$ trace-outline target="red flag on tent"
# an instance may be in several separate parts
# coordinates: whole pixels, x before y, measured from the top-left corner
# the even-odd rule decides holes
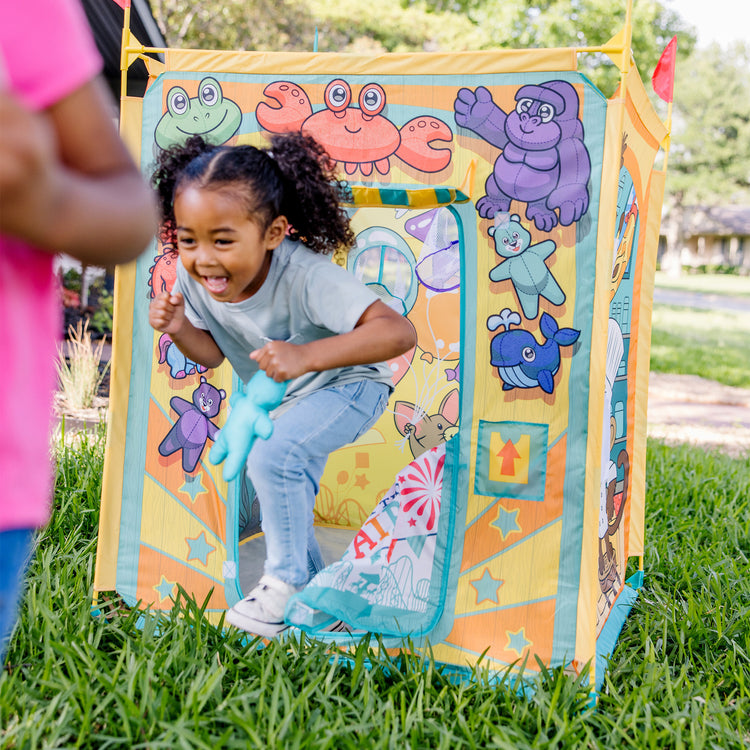
[[[675,69],[677,41],[677,37],[675,35],[666,46],[657,64],[652,77],[652,83],[654,90],[660,98],[668,102],[673,102],[673,93]]]
[[[131,7],[131,0],[114,0],[120,7],[124,9],[127,8]]]

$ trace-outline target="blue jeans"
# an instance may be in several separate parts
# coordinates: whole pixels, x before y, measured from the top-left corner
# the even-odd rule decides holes
[[[0,532],[0,666],[4,663],[5,656],[9,642],[16,620],[19,603],[23,589],[23,581],[25,572],[31,557],[34,529],[18,529]]]
[[[268,440],[256,440],[247,461],[247,475],[254,488],[261,507],[261,525],[265,536],[266,554],[264,572],[294,586],[301,587],[325,566],[313,529],[313,509],[321,477],[330,453],[356,440],[372,426],[384,411],[391,391],[383,384],[368,379],[322,389],[302,398],[274,420],[274,431]]]

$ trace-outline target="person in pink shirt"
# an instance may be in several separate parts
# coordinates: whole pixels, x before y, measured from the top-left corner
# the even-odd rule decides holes
[[[2,365],[3,397],[0,412],[0,664],[14,623],[23,572],[30,555],[34,531],[48,520],[53,475],[49,441],[52,399],[56,384],[56,348],[61,329],[61,304],[53,268],[54,253],[63,252],[88,263],[103,265],[129,261],[145,249],[158,225],[154,198],[114,127],[115,105],[100,74],[102,64],[79,0],[4,0],[0,5],[0,361]]]

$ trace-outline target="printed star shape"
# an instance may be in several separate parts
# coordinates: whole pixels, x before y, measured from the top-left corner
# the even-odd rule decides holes
[[[364,490],[370,482],[366,477],[365,474],[359,474],[356,479],[354,485]]]
[[[508,636],[508,643],[505,649],[515,651],[519,658],[526,648],[531,645],[531,641],[525,638],[525,628],[523,627],[514,632],[510,631],[506,631],[506,635]]]
[[[490,525],[498,529],[501,535],[503,541],[512,533],[520,532],[521,528],[517,520],[519,509],[509,511],[499,506],[498,511],[498,516]]]
[[[203,474],[202,471],[193,476],[185,475],[185,483],[179,489],[179,491],[189,495],[192,503],[195,503],[196,497],[208,491],[202,482]]]
[[[189,551],[186,559],[188,561],[195,559],[199,560],[203,565],[207,565],[208,555],[217,549],[208,543],[203,530],[197,538],[186,538],[186,541],[189,546]]]
[[[173,592],[176,582],[168,581],[164,575],[162,574],[159,585],[153,587],[159,595],[161,602],[173,596]]]
[[[491,601],[495,603],[499,603],[497,592],[504,583],[504,581],[499,579],[494,579],[490,573],[488,568],[485,568],[484,572],[481,578],[474,581],[470,581],[471,585],[476,589],[477,595],[477,605],[486,600]]]

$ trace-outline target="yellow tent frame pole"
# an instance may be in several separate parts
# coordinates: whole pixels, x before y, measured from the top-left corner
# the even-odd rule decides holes
[[[671,145],[672,110],[673,106],[672,100],[668,102],[667,117],[665,124],[667,131],[667,133],[661,145],[664,150],[664,157],[663,170],[666,174],[667,169],[669,153]]]
[[[137,40],[130,32],[130,23],[131,11],[130,6],[124,7],[123,27],[121,41],[121,50],[120,65],[121,77],[120,96],[122,100],[127,97],[127,72],[130,66],[138,59],[144,56],[145,53],[167,53],[169,48],[146,47],[140,44],[136,44]]]
[[[122,101],[127,95],[127,71],[129,66],[128,57],[128,49],[130,33],[130,18],[131,10],[129,5],[124,8],[124,17],[121,44],[120,71],[121,71],[121,84],[120,95]]]
[[[633,0],[627,0],[625,25],[623,29],[605,44],[599,46],[573,47],[576,54],[587,53],[602,53],[608,55],[619,68],[621,76],[621,85],[624,89],[626,77],[633,63],[631,48],[632,40],[632,10]],[[149,47],[133,43],[138,41],[130,32],[130,7],[125,7],[124,12],[124,19],[122,35],[120,68],[121,72],[121,97],[125,97],[127,93],[127,71],[132,63],[146,54],[164,54],[169,52],[169,48]]]

